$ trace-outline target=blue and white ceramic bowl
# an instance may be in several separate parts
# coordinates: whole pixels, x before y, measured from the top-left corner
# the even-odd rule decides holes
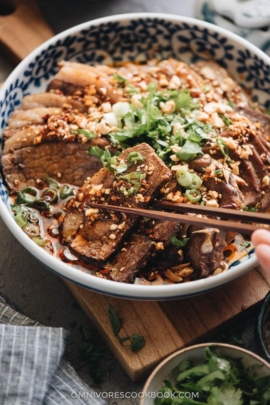
[[[87,63],[100,63],[109,64],[125,60],[145,61],[146,59],[155,57],[159,59],[173,57],[188,63],[193,62],[201,58],[212,58],[228,70],[239,83],[252,91],[254,99],[266,107],[270,108],[270,59],[261,51],[245,40],[223,29],[208,23],[189,18],[162,14],[140,13],[107,17],[82,24],[57,35],[38,48],[22,61],[5,82],[0,94],[0,126],[2,131],[13,110],[18,107],[26,94],[44,91],[49,81],[57,71],[57,63],[63,59]],[[20,228],[15,222],[11,214],[8,193],[0,176],[0,209],[3,220],[22,245],[27,249],[42,263],[57,274],[86,288],[116,296],[150,300],[186,297],[215,289],[237,278],[253,268],[258,263],[252,250],[227,271],[214,277],[182,284],[150,285],[128,285],[98,278],[70,266],[52,256],[34,243]]]

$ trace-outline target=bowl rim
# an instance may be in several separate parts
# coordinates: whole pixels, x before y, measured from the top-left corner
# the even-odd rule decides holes
[[[229,344],[225,343],[213,342],[203,343],[185,347],[173,353],[167,357],[160,363],[156,366],[147,379],[144,385],[142,390],[142,394],[143,394],[141,398],[140,405],[144,405],[144,399],[145,395],[148,391],[150,385],[153,381],[160,370],[168,363],[173,359],[181,354],[201,348],[205,348],[209,346],[214,346],[223,348],[232,349],[238,352],[242,353],[251,357],[258,362],[262,363],[270,372],[270,364],[264,359],[258,355],[244,348]]]
[[[236,270],[231,269],[220,274],[216,277],[211,277],[182,284],[151,285],[127,284],[99,278],[88,273],[77,269],[61,261],[48,253],[35,244],[19,227],[14,220],[5,204],[0,197],[0,214],[3,220],[9,229],[21,244],[38,260],[45,266],[58,275],[82,287],[101,293],[122,298],[149,300],[176,299],[188,297],[201,294],[219,288],[228,283],[243,275],[259,264],[256,255],[238,265]],[[245,47],[265,61],[266,64],[270,65],[270,58],[263,52],[254,45],[239,36],[213,24],[193,18],[170,14],[154,13],[137,13],[119,14],[100,18],[85,22],[61,32],[45,42],[29,54],[12,72],[6,80],[0,91],[0,97],[3,96],[7,88],[14,82],[21,71],[26,66],[38,55],[60,39],[69,35],[73,35],[80,31],[94,26],[98,26],[105,23],[127,21],[131,19],[161,19],[177,23],[186,23],[190,25],[196,25],[220,33]]]

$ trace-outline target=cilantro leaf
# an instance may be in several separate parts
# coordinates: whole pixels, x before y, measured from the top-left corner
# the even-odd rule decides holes
[[[85,325],[81,329],[83,337],[84,343],[79,350],[81,359],[85,362],[85,361],[89,364],[90,368],[90,374],[93,379],[95,383],[99,384],[103,378],[103,373],[101,367],[99,363],[100,358],[104,355],[105,347],[100,338],[96,333],[91,331],[89,327]]]
[[[270,377],[265,375],[258,377],[256,371],[261,367],[256,364],[246,368],[244,366],[241,358],[237,358],[226,356],[220,356],[216,346],[208,346],[205,351],[205,357],[206,361],[194,366],[186,359],[177,367],[173,369],[171,374],[172,382],[169,378],[163,381],[163,387],[159,390],[159,394],[154,401],[155,405],[189,405],[194,404],[207,405],[242,405],[246,404],[259,405],[268,405],[270,397]],[[193,392],[197,394],[196,398],[183,399],[178,394],[184,392]]]
[[[145,343],[145,338],[136,334],[132,334],[132,336],[127,336],[123,337],[119,336],[119,333],[122,327],[122,319],[119,318],[115,310],[111,304],[109,304],[109,317],[112,327],[114,334],[117,338],[121,345],[126,346],[130,346],[132,351],[136,352],[140,350],[144,347]],[[129,340],[132,342],[128,345],[124,345],[124,341],[125,342]]]
[[[115,309],[114,308],[110,303],[109,305],[109,317],[113,331],[115,336],[117,336],[122,326],[122,319],[120,319],[116,313]]]
[[[211,390],[211,395],[208,399],[208,404],[211,405],[241,405],[244,403],[242,397],[242,392],[240,388],[238,389],[231,385],[224,385],[220,387],[222,388],[214,387]]]
[[[95,157],[101,158],[102,154],[103,156],[104,150],[97,146],[91,146],[88,151],[88,154],[92,156],[97,156]]]
[[[134,352],[136,352],[142,349],[145,345],[145,340],[144,336],[140,336],[136,334],[132,334],[131,341],[131,350]]]
[[[175,245],[173,246],[181,247],[185,247],[190,239],[191,238],[184,238],[181,240],[180,240],[174,235],[172,235],[170,239],[171,244]]]
[[[203,155],[202,149],[201,149],[200,145],[196,142],[190,141],[192,140],[187,139],[183,147],[181,147],[181,150],[176,153],[177,158],[183,161],[191,160],[193,159],[198,155]]]

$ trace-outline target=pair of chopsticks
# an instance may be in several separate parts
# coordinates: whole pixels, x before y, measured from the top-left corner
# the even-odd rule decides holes
[[[196,205],[192,204],[174,203],[163,201],[154,201],[151,206],[159,209],[176,211],[195,215],[188,215],[165,211],[161,211],[150,209],[132,208],[121,206],[117,206],[111,205],[90,203],[90,206],[101,209],[146,217],[151,218],[176,222],[177,221],[181,223],[211,228],[215,228],[250,235],[257,229],[266,228],[266,226],[256,224],[270,225],[270,215],[268,214],[221,208],[210,208],[206,206]],[[208,215],[216,218],[198,217],[197,215]],[[225,221],[221,220],[223,219],[228,219]],[[243,221],[246,223],[240,222],[236,221]]]

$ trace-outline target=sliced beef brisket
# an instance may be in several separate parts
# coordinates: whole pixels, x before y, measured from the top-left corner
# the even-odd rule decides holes
[[[116,281],[133,283],[136,275],[140,269],[146,266],[150,258],[161,250],[163,250],[170,242],[170,237],[177,232],[179,225],[170,221],[154,221],[150,220],[149,222],[143,222],[136,231],[126,241],[123,248],[121,250],[111,262],[106,265],[106,268],[110,270],[110,276]]]
[[[134,147],[126,149],[117,159],[119,163],[122,162],[127,163],[128,156],[132,152],[138,152],[143,158],[143,162],[138,162],[133,164],[124,172],[124,176],[132,176],[124,178],[120,176],[116,176],[108,170],[104,168],[97,173],[78,190],[77,199],[71,202],[63,225],[63,241],[70,244],[71,248],[80,255],[91,260],[104,261],[108,260],[111,255],[120,248],[121,243],[137,222],[137,217],[132,216],[119,213],[115,213],[102,210],[97,211],[92,209],[89,204],[92,201],[134,207],[138,206],[145,207],[161,188],[171,177],[171,172],[149,145],[144,143]],[[78,211],[84,213],[83,223],[81,223],[78,229],[72,231],[73,238],[69,236],[71,233],[66,226],[65,221],[69,219],[69,215],[74,215],[74,210],[77,206]],[[141,182],[139,190],[128,197],[127,190],[131,188],[130,178],[134,176],[144,178]]]
[[[205,228],[201,229],[194,227],[190,227],[189,230],[190,236],[190,240],[188,244],[187,251],[187,256],[190,263],[192,267],[195,271],[198,278],[202,278],[207,276],[219,267],[221,262],[223,258],[223,252],[228,243],[236,236],[225,231],[209,228]]]
[[[6,154],[2,158],[2,162],[5,179],[12,194],[23,189],[27,186],[31,186],[40,188],[45,186],[45,182],[47,177],[53,178],[61,182],[79,186],[82,185],[86,177],[93,175],[101,166],[100,160],[96,157],[87,155],[90,144],[84,144],[77,142],[53,142],[22,148]]]

